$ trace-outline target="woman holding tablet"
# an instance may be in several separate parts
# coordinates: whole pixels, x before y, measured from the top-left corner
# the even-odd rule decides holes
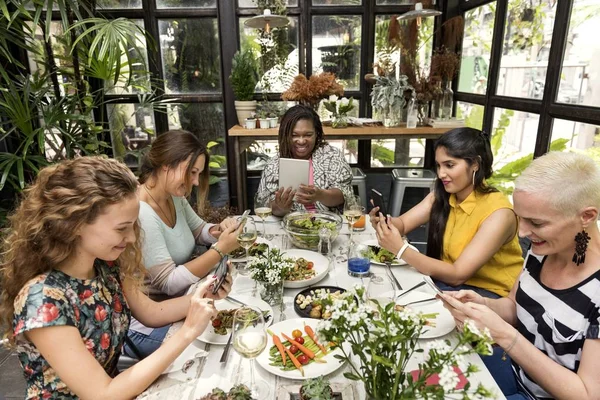
[[[351,185],[352,177],[352,172],[350,167],[339,150],[329,145],[324,139],[324,134],[321,122],[316,112],[311,108],[301,105],[297,105],[287,110],[281,121],[279,131],[279,154],[273,157],[266,166],[262,174],[257,196],[270,198],[273,215],[282,216],[292,211],[317,209],[318,210],[329,210],[341,208],[345,202],[353,197],[353,193]],[[282,187],[279,183],[279,158],[308,160],[309,164],[308,185],[301,184],[298,188]]]
[[[446,133],[435,143],[435,157],[438,178],[433,191],[423,201],[401,216],[394,218],[382,216],[376,206],[370,213],[371,221],[377,232],[380,245],[397,255],[420,272],[433,278],[442,290],[472,289],[487,297],[499,297],[507,295],[521,271],[523,260],[517,234],[517,218],[506,196],[486,184],[485,180],[491,176],[493,158],[489,140],[481,131],[470,128],[457,128]],[[410,248],[402,236],[425,223],[429,223],[427,256]]]

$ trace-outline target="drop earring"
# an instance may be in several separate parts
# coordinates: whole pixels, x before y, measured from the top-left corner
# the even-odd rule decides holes
[[[472,182],[474,188],[475,186],[475,178],[476,172],[474,169],[472,177]]]
[[[575,236],[575,240],[576,246],[572,261],[578,266],[581,264],[585,263],[585,255],[590,237],[584,229]]]

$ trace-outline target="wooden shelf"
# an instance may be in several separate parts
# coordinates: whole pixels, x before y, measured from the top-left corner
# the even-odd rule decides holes
[[[404,135],[412,137],[440,136],[452,128],[436,128],[430,127],[406,128],[405,126],[389,128],[381,126],[370,126],[362,127],[350,126],[346,128],[335,129],[325,125],[324,132],[326,137],[330,136],[334,137],[363,136],[395,136]],[[269,136],[278,137],[279,128],[259,129],[247,129],[235,124],[229,131],[229,136],[242,137],[256,137],[254,136],[265,137]]]

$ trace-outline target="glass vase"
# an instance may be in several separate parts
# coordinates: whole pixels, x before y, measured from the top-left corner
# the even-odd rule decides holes
[[[283,300],[283,280],[278,283],[273,284],[261,281],[257,281],[258,291],[260,298],[271,306],[277,306],[282,304]]]
[[[402,119],[402,106],[390,106],[383,110],[382,109],[383,125],[386,127],[396,127],[401,125]]]
[[[332,116],[332,128],[345,128],[348,126],[349,122],[347,115],[337,115],[337,114]]]
[[[425,102],[417,101],[418,119],[418,126],[424,126],[426,125],[426,121],[428,117],[429,111],[429,102]]]
[[[447,120],[452,118],[453,100],[453,92],[451,88],[451,81],[447,81],[443,83],[443,88],[441,96],[439,100],[440,105],[439,116],[435,116],[443,120]]]

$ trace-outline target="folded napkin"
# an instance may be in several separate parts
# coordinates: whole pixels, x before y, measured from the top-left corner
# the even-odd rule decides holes
[[[468,382],[462,371],[458,366],[454,366],[453,369],[458,374],[459,380],[455,388],[457,390],[463,389]],[[426,385],[435,385],[439,384],[440,377],[437,373],[430,376],[426,381]],[[418,380],[421,370],[412,370],[411,373],[413,380]]]

